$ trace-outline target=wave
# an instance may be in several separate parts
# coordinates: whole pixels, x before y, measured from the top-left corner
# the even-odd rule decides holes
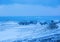
[[[18,21],[12,21],[8,20],[6,21],[2,22],[4,21],[0,21],[0,24],[13,24],[24,23],[26,24],[27,22],[28,25],[29,21],[31,23],[35,23],[36,24],[38,22],[42,22],[40,23],[47,22],[49,23],[51,20],[45,20],[47,21],[43,20],[39,20],[41,21],[35,20],[36,21],[32,20],[26,21],[22,21],[16,22]],[[52,21],[59,22],[60,22],[60,20],[54,20]],[[26,22],[26,23],[25,23],[25,22]]]
[[[42,37],[31,39],[17,39],[19,38],[13,39],[4,40],[0,41],[1,42],[60,42],[60,34],[53,34],[55,35],[45,36],[47,37]]]
[[[2,28],[3,32],[0,32],[0,37],[2,37],[3,40],[3,36],[8,38],[7,39],[11,39],[14,40],[12,38],[10,38],[10,35],[12,36],[13,35],[14,36],[15,35],[15,37],[12,37],[14,38],[17,37],[17,38],[22,38],[23,41],[25,41],[23,40],[24,38],[25,40],[28,39],[28,41],[27,42],[29,41],[29,42],[35,42],[36,40],[40,40],[38,42],[41,41],[41,42],[44,42],[44,40],[48,40],[49,41],[50,38],[49,37],[53,38],[56,37],[55,34],[59,33],[60,34],[59,32],[60,32],[60,24],[59,23],[57,24],[59,27],[57,29],[54,29],[52,30],[52,29],[49,29],[44,26],[47,26],[47,25],[39,25],[39,24],[37,24],[33,26],[33,25],[28,25],[26,26],[26,25],[21,26],[18,24],[18,22],[14,22],[14,21],[7,21],[7,22],[4,22],[4,23],[2,22],[1,24],[3,25],[0,26],[0,28]],[[14,42],[16,41],[17,42],[17,41],[20,41],[20,39],[19,40],[18,39],[12,42]],[[8,30],[4,31],[5,29],[10,28],[10,29],[8,29]],[[16,34],[19,34],[19,36],[16,36]],[[10,41],[10,40],[6,40],[6,42]],[[12,34],[9,34],[9,33],[12,33]],[[5,42],[4,39],[3,42]],[[17,28],[18,26],[19,28]],[[5,35],[5,34],[7,34]],[[2,36],[2,35],[4,35]],[[59,37],[60,38],[60,36]],[[1,38],[0,39],[1,40]],[[31,26],[32,26],[32,27]],[[17,32],[17,33],[16,32]],[[27,33],[28,32],[28,33]],[[16,34],[15,33],[16,33]],[[53,35],[54,35],[54,36]],[[58,35],[57,35],[58,36]],[[21,37],[22,36],[22,37]],[[53,37],[52,36],[53,36]],[[6,38],[5,38],[6,39]],[[30,38],[31,38],[31,39]],[[58,39],[58,38],[57,38]],[[30,39],[30,40],[29,40]]]
[[[6,21],[8,22],[0,22],[0,25],[4,26],[5,25],[18,25],[18,22],[10,21]]]

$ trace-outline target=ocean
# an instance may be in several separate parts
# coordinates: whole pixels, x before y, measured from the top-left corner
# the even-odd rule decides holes
[[[0,16],[0,21],[22,21],[26,20],[24,21],[35,20],[39,20],[37,21],[46,20],[60,20],[60,16]]]
[[[48,24],[46,25],[35,24],[33,25],[34,24],[28,25],[20,25],[17,23],[21,22],[32,21],[38,21],[38,22],[42,21],[40,22],[44,21],[48,22],[52,20],[55,20],[53,21],[58,20],[60,21],[60,16],[1,16],[0,19],[0,42],[60,42],[60,23],[57,24],[59,27],[55,29],[51,29],[47,28]]]

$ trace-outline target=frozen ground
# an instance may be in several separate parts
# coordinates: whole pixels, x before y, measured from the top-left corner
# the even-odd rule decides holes
[[[38,38],[42,37],[41,38],[45,37],[45,38],[50,35],[59,34],[60,34],[60,28],[60,24],[56,24],[59,26],[59,28],[53,30],[49,30],[47,27],[46,29],[47,25],[40,25],[38,22],[36,25],[30,24],[32,25],[28,25],[24,26],[26,25],[22,26],[24,25],[19,25],[15,22],[7,22],[2,25],[2,22],[0,25],[0,42],[9,42],[10,40],[10,42],[16,39],[24,40],[25,39],[30,39],[28,40]],[[8,41],[3,41],[6,40]]]

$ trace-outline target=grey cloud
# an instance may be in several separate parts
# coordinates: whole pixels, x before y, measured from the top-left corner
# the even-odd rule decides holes
[[[59,16],[60,14],[60,6],[56,8],[47,7],[36,5],[32,6],[34,5],[23,5],[17,4],[15,5],[3,6],[0,8],[0,16]]]

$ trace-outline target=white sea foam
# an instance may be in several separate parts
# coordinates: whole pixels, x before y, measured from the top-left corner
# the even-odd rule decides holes
[[[60,33],[60,28],[60,24],[57,24],[59,27],[58,29],[50,30],[45,27],[48,25],[40,25],[38,22],[36,25],[30,24],[32,25],[18,25],[18,23],[17,22],[13,22],[9,21],[10,22],[0,23],[3,24],[3,25],[4,26],[0,25],[0,28],[6,29],[7,30],[0,31],[0,41],[10,39],[17,39],[15,38],[26,39],[37,38],[46,36],[51,35],[58,33]],[[10,27],[10,25],[11,25],[11,26]],[[12,26],[13,25],[15,26]],[[8,29],[9,28],[11,29]]]

